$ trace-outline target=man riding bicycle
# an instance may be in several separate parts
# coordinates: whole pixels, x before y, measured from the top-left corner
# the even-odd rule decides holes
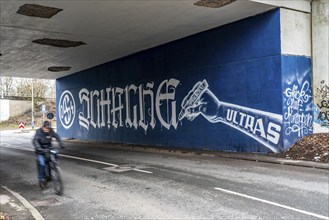
[[[52,146],[51,142],[53,137],[56,138],[57,142],[59,143],[61,148],[65,148],[58,134],[51,128],[50,123],[49,121],[44,121],[43,126],[37,130],[33,140],[33,145],[34,145],[37,158],[39,187],[40,186],[43,190],[44,189],[46,185],[45,168],[48,159],[46,157],[46,153],[49,152],[49,151]]]

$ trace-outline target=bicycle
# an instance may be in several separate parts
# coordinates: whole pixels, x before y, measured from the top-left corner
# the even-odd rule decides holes
[[[46,168],[45,166],[46,180],[47,182],[51,181],[55,190],[55,193],[58,195],[62,195],[64,190],[62,175],[62,172],[58,164],[58,149],[54,148],[50,148],[48,152],[46,152]]]

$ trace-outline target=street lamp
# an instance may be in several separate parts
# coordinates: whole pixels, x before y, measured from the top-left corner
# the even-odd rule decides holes
[[[34,94],[33,83],[33,79],[32,82],[32,98],[31,96],[32,103],[32,107],[31,111],[32,115],[30,116],[32,116],[31,123],[32,129],[34,129]]]

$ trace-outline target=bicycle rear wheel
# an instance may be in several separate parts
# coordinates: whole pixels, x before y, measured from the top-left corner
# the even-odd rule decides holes
[[[57,195],[62,195],[63,193],[64,188],[63,186],[62,173],[61,169],[58,166],[54,166],[53,170],[52,171],[52,180],[55,191]]]

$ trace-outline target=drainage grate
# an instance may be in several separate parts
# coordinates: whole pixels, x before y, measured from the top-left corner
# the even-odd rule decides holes
[[[17,12],[19,14],[27,16],[43,18],[50,18],[57,14],[58,13],[64,9],[62,9],[51,7],[43,6],[35,4],[23,4],[25,5],[21,6]]]
[[[58,39],[42,38],[44,39],[39,39],[31,41],[34,43],[38,43],[39,44],[51,46],[58,47],[66,48],[69,47],[75,47],[80,46],[85,44],[87,44],[81,41],[76,41],[62,40]]]
[[[68,66],[52,66],[54,67],[50,67],[49,66],[48,71],[55,72],[68,71],[72,68]]]
[[[213,8],[219,8],[230,4],[236,1],[237,0],[199,0],[198,2],[194,3],[194,5],[199,6],[201,6]]]

